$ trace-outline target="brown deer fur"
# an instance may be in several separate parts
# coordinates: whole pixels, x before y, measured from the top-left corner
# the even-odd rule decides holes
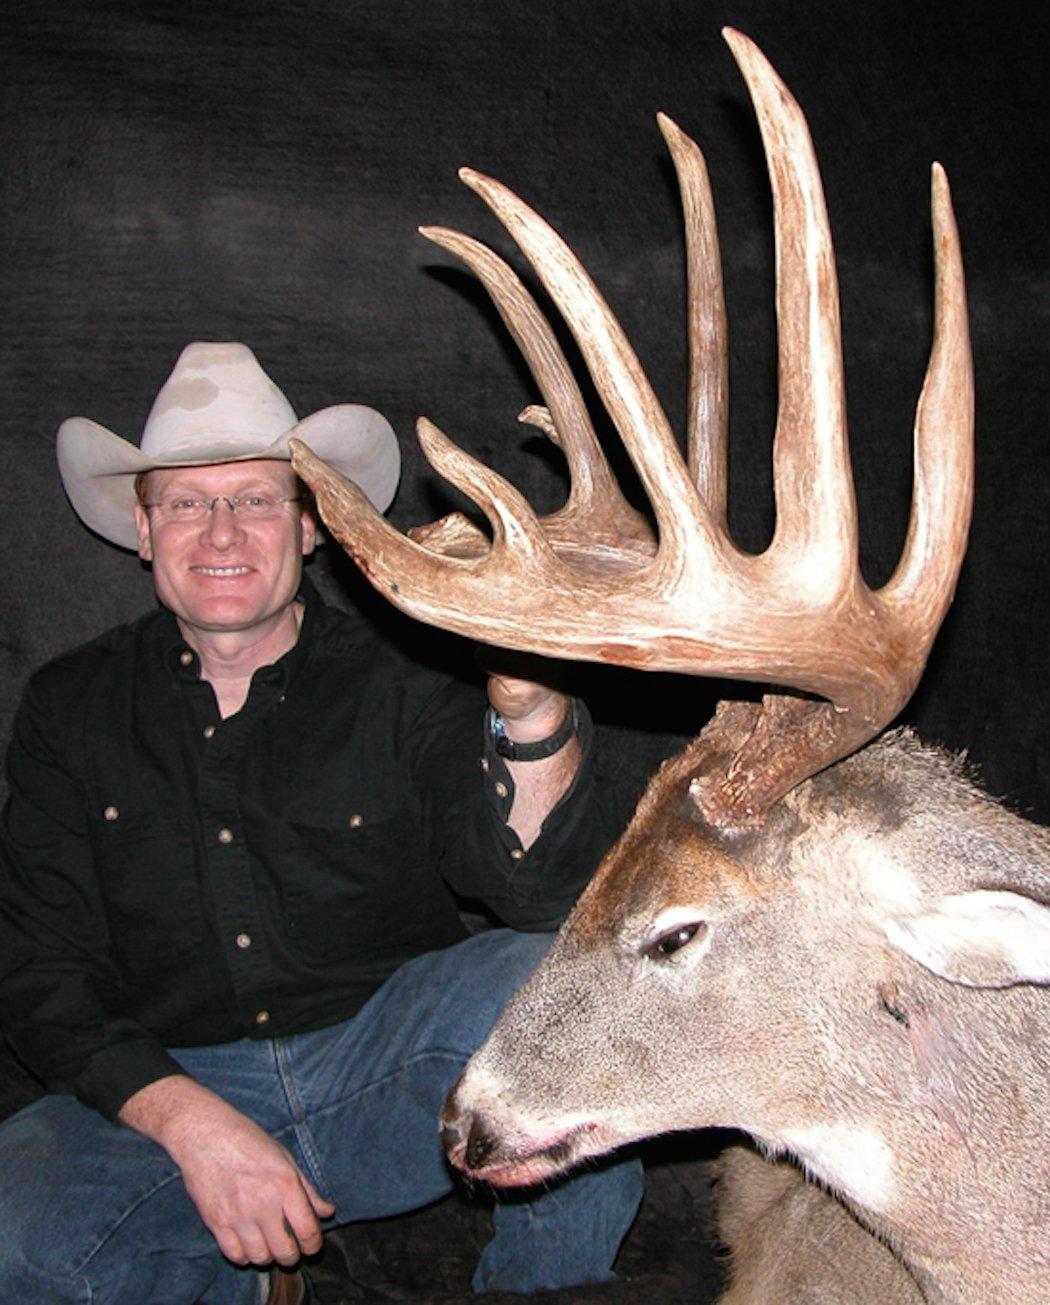
[[[741,1146],[728,1147],[715,1163],[718,1237],[730,1249],[732,1284],[722,1299],[724,1305],[857,1305],[861,1301],[890,1305],[918,1305],[923,1299],[913,1278],[891,1250],[859,1224],[837,1199],[809,1180],[789,1161],[772,1162]]]

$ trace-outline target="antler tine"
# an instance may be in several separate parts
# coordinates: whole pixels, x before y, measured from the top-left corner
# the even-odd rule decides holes
[[[574,335],[598,391],[622,439],[653,507],[660,538],[658,558],[668,575],[683,569],[687,554],[695,566],[717,568],[722,550],[721,542],[690,480],[666,417],[620,325],[575,255],[550,225],[502,184],[469,169],[461,169],[460,177],[486,202],[529,260]]]
[[[909,609],[914,621],[928,629],[927,642],[931,641],[952,599],[965,551],[973,497],[974,463],[974,387],[961,249],[947,178],[940,164],[933,165],[931,181],[931,203],[935,259],[935,304],[934,337],[926,376],[917,409],[915,431],[915,483],[909,527],[902,556],[893,577],[879,593],[886,603]]]
[[[411,574],[421,590],[428,591],[441,585],[453,565],[470,566],[453,558],[439,556],[411,540],[388,522],[375,508],[356,484],[323,461],[301,440],[294,438],[288,441],[294,471],[312,488],[320,514],[331,532],[371,582],[395,602],[399,589],[398,576]]]
[[[425,417],[417,422],[417,433],[424,455],[439,474],[473,500],[484,512],[493,530],[492,548],[487,562],[506,566],[511,561],[515,569],[528,570],[528,563],[536,559],[546,565],[555,565],[556,558],[543,532],[539,519],[522,494],[503,477],[456,445]]]
[[[544,519],[547,530],[559,536],[566,525],[582,535],[626,533],[642,538],[652,535],[642,517],[628,504],[612,474],[592,426],[581,391],[551,327],[534,300],[512,269],[488,247],[462,234],[444,228],[422,227],[420,233],[464,262],[481,281],[525,359],[545,399],[553,432],[542,419],[532,422],[544,429],[566,456],[570,474],[570,494],[560,511]]]
[[[420,438],[425,452],[440,472],[478,500],[493,526],[493,542],[482,557],[463,558],[440,555],[396,530],[379,514],[357,486],[318,458],[300,439],[289,441],[294,469],[313,488],[320,513],[332,533],[373,584],[395,604],[422,620],[487,643],[508,645],[508,619],[502,614],[526,588],[541,605],[544,593],[529,581],[546,567],[559,565],[539,531],[534,515],[511,485],[463,452],[431,425],[421,420]],[[558,644],[542,634],[529,647],[542,654],[557,655]],[[491,610],[469,600],[468,595],[481,589],[491,596]],[[404,577],[412,577],[408,594],[400,592]],[[460,596],[460,602],[448,603],[449,589]]]
[[[687,422],[688,467],[700,497],[706,505],[713,524],[725,529],[727,498],[728,363],[726,336],[726,317],[717,226],[709,178],[703,155],[693,140],[668,116],[659,112],[657,121],[674,163],[682,199],[687,261],[687,316],[690,365]]]
[[[777,517],[772,553],[791,569],[793,581],[833,593],[858,582],[856,510],[848,452],[837,277],[823,189],[808,127],[799,106],[761,51],[744,35],[728,27],[722,31],[749,89],[763,138],[774,201],[779,394],[778,417],[774,448],[774,477]]]

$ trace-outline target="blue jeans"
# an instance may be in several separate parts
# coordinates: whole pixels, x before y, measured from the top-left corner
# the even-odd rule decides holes
[[[438,1140],[437,1117],[442,1101],[510,995],[534,969],[551,938],[497,929],[412,961],[398,971],[354,1018],[327,1030],[268,1041],[249,1041],[172,1052],[188,1073],[248,1115],[284,1145],[319,1191],[337,1206],[331,1225],[406,1212],[448,1193],[453,1181]],[[246,1305],[259,1299],[259,1275],[225,1261],[183,1187],[179,1171],[162,1148],[131,1130],[109,1122],[71,1097],[51,1096],[37,1101],[0,1126],[0,1301],[144,1305],[204,1301],[212,1305]],[[525,1203],[495,1204],[494,1235],[482,1255],[474,1280],[474,1290],[535,1291],[612,1277],[611,1264],[640,1202],[643,1182],[640,1164],[634,1159],[580,1174]]]

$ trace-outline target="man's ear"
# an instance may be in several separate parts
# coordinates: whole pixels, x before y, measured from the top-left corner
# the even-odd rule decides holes
[[[300,512],[300,528],[301,552],[303,556],[311,555],[316,546],[318,533],[318,526],[313,512],[307,509]]]
[[[136,527],[138,534],[138,554],[144,562],[152,562],[152,551],[148,513],[141,504],[136,504],[134,510]]]
[[[943,897],[928,909],[891,918],[882,924],[889,941],[935,974],[950,981],[972,987],[999,988],[1021,983],[1050,984],[1050,908],[1030,898],[1013,892],[982,890]]]

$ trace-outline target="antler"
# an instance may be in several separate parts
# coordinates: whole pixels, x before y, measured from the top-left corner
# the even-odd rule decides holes
[[[848,453],[837,284],[824,197],[811,141],[802,112],[762,53],[743,34],[723,33],[748,85],[762,132],[774,197],[780,407],[774,445],[775,534],[763,555],[743,553],[725,527],[726,362],[725,319],[713,205],[704,162],[697,146],[663,115],[658,120],[679,176],[686,222],[691,357],[687,469],[663,410],[616,319],[574,254],[548,224],[500,183],[465,169],[460,176],[488,204],[524,253],[571,330],[652,505],[657,537],[622,497],[597,442],[576,382],[547,322],[513,271],[489,249],[462,235],[434,228],[422,233],[462,259],[480,277],[531,368],[547,406],[522,413],[560,445],[569,463],[573,488],[563,509],[540,520],[513,486],[453,444],[425,418],[418,423],[419,442],[432,465],[480,506],[491,526],[492,541],[458,513],[405,538],[378,515],[357,488],[296,443],[293,462],[315,491],[324,521],[377,587],[409,614],[482,641],[552,656],[775,683],[821,699],[774,695],[757,704],[723,704],[702,735],[691,793],[710,822],[726,827],[753,824],[793,785],[869,740],[896,715],[912,693],[952,596],[964,553],[972,499],[972,375],[960,250],[946,178],[937,164],[932,171],[932,213],[936,266],[934,339],[915,426],[915,483],[909,529],[899,566],[884,588],[870,591],[859,574],[856,511]]]

